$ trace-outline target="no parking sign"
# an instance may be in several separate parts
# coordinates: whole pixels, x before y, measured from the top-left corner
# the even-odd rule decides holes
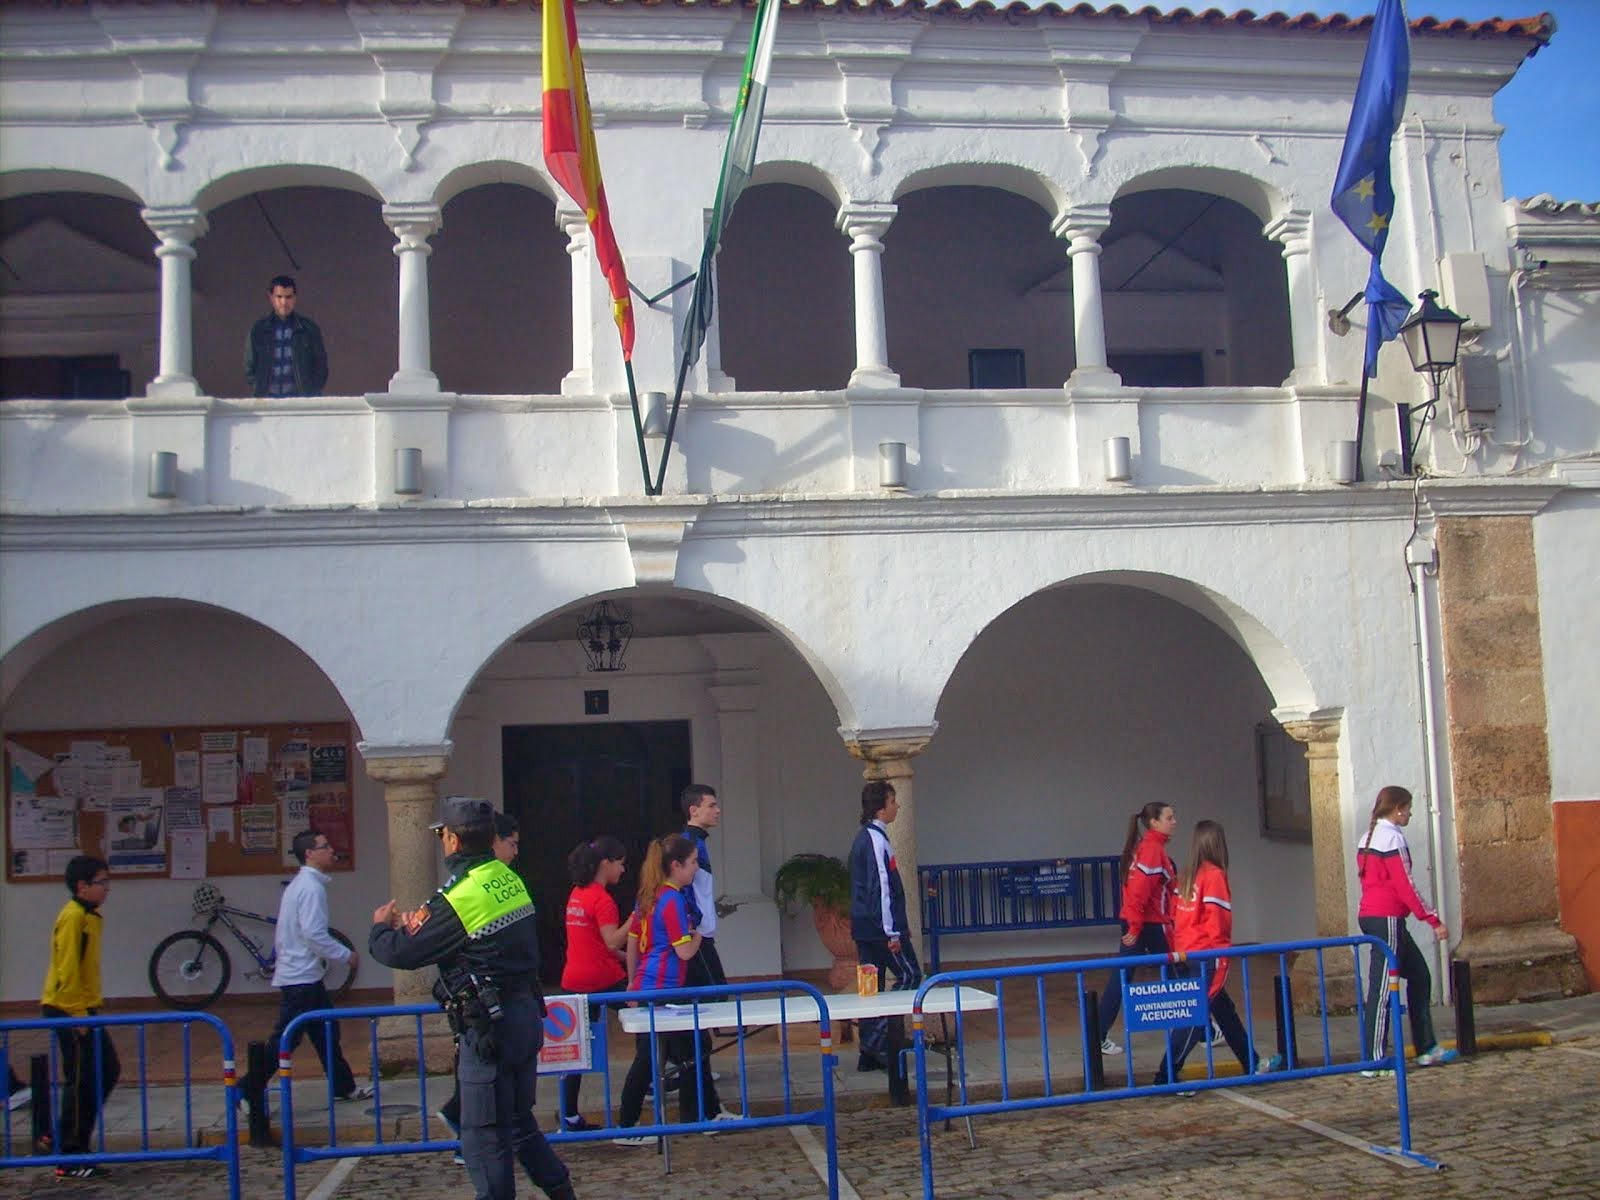
[[[570,994],[545,997],[547,1012],[543,1020],[544,1040],[537,1060],[540,1073],[562,1073],[590,1070],[591,1062],[587,995]]]

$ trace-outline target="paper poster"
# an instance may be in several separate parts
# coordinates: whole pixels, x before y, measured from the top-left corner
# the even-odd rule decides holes
[[[85,792],[84,766],[80,763],[69,759],[57,764],[52,777],[56,795],[76,801],[84,800]]]
[[[196,751],[177,751],[174,755],[174,787],[199,789],[201,785],[200,762],[200,754]]]
[[[309,742],[303,739],[286,741],[279,749],[273,771],[275,789],[280,793],[289,790],[299,790],[310,785],[311,779],[311,759]]]
[[[11,873],[13,877],[20,878],[35,876],[44,876],[48,873],[47,856],[49,852],[41,849],[13,849],[10,854]]]
[[[78,843],[76,806],[70,799],[37,795],[24,783],[27,790],[18,789],[18,773],[14,767],[10,819],[10,849],[44,850],[51,848],[76,847]]]
[[[143,788],[142,767],[138,761],[116,762],[112,767],[112,795],[128,795]]]
[[[234,813],[232,807],[214,807],[206,809],[207,817],[206,826],[208,839],[213,841],[219,838],[232,840],[234,833]]]
[[[299,832],[311,828],[310,815],[310,790],[306,789],[287,793],[280,793],[278,798],[283,811],[282,842],[282,861],[286,868],[297,868],[300,864],[293,854],[292,845],[293,839]]]
[[[84,763],[99,763],[105,759],[107,747],[103,741],[72,741],[70,745],[70,758]]]
[[[264,736],[246,736],[243,741],[243,770],[249,774],[264,774],[269,770],[268,739]]]
[[[179,830],[197,830],[203,828],[203,816],[201,794],[197,787],[175,787],[165,789],[165,799],[168,828],[175,833]]]
[[[237,808],[239,824],[239,842],[242,852],[248,854],[272,854],[278,851],[278,837],[277,810],[275,805],[248,805]]]
[[[84,762],[80,805],[83,811],[98,812],[107,812],[115,789],[115,765],[102,759]]]
[[[225,753],[205,753],[202,757],[202,797],[205,804],[234,804],[237,798],[238,764],[236,756],[232,751]]]
[[[226,752],[231,758],[237,751],[237,732],[202,732],[200,750],[206,754]]]
[[[80,853],[76,847],[68,849],[54,849],[46,851],[46,874],[54,876],[64,876],[69,862]]]
[[[310,779],[312,783],[344,783],[347,779],[347,747],[343,742],[335,744],[331,743],[313,745],[310,752]]]
[[[104,750],[104,759],[109,762],[125,762],[131,760],[132,754],[131,747],[125,746],[106,746]]]
[[[349,864],[353,859],[353,819],[348,792],[342,786],[323,785],[312,789],[311,798],[308,808],[308,827],[324,835],[337,852],[342,862]]]
[[[56,764],[50,759],[36,753],[8,739],[4,744],[14,767],[19,768],[30,782],[36,782],[52,769]]]
[[[128,795],[113,797],[107,819],[106,836],[109,865],[114,872],[135,873],[163,872],[166,868],[166,849],[164,837],[164,796],[161,789],[144,789]]]
[[[200,879],[206,876],[206,840],[204,831],[200,829],[174,830],[171,836],[171,877],[177,879]]]

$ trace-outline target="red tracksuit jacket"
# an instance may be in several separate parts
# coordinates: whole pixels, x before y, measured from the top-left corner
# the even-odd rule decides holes
[[[1174,910],[1174,950],[1182,952],[1231,948],[1232,915],[1231,894],[1226,872],[1214,864],[1202,862],[1195,877],[1192,895],[1176,894]],[[1224,958],[1211,962],[1212,975],[1208,995],[1214,997],[1223,989],[1230,961]]]
[[[1137,937],[1146,924],[1160,924],[1170,935],[1173,918],[1171,903],[1176,877],[1175,867],[1166,850],[1168,836],[1152,829],[1147,830],[1136,851],[1123,888],[1121,919],[1127,923],[1127,934]]]
[[[1358,874],[1361,890],[1358,912],[1359,917],[1402,918],[1410,914],[1434,927],[1440,926],[1440,918],[1419,894],[1411,877],[1411,856],[1402,828],[1388,819],[1379,819],[1371,834],[1358,848]]]

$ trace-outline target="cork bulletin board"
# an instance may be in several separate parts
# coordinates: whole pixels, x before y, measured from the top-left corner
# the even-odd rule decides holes
[[[79,853],[105,858],[115,878],[186,878],[278,874],[297,867],[290,848],[294,834],[309,827],[323,833],[340,853],[334,870],[354,869],[354,819],[351,726],[346,722],[5,734],[5,874],[9,882],[61,881],[67,861]]]

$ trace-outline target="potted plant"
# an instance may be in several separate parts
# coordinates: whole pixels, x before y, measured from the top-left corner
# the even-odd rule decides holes
[[[797,904],[810,904],[819,936],[834,960],[828,978],[829,986],[838,992],[854,988],[858,958],[849,922],[850,882],[848,869],[841,859],[817,853],[802,853],[791,857],[780,866],[774,878],[774,900],[786,912],[792,912]]]

